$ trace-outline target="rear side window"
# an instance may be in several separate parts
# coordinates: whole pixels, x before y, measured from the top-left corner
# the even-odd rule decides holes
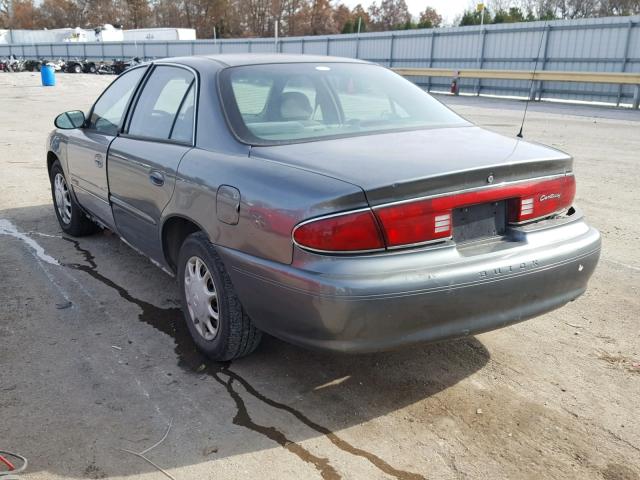
[[[128,128],[129,135],[155,139],[166,140],[172,138],[172,130],[179,119],[181,124],[185,122],[185,117],[191,116],[190,120],[193,124],[194,102],[191,98],[191,108],[184,107],[195,82],[194,75],[189,71],[178,67],[166,66],[157,66],[152,73],[137,101]],[[191,130],[187,138],[176,138],[181,141],[191,141]],[[179,135],[184,137],[185,133],[183,128]]]
[[[127,105],[135,88],[145,71],[145,68],[138,68],[124,73],[115,80],[105,91],[95,104],[92,111],[88,127],[106,135],[117,135]]]
[[[185,142],[190,142],[192,139],[194,122],[195,100],[195,83],[192,84],[184,99],[175,121],[173,128],[170,134],[170,139],[173,140]]]

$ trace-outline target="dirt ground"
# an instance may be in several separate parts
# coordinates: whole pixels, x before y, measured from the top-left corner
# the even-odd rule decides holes
[[[254,355],[225,366],[206,362],[193,348],[177,306],[178,293],[172,279],[108,232],[78,240],[63,236],[53,213],[43,145],[56,113],[88,106],[113,77],[59,74],[56,88],[42,88],[36,74],[0,74],[0,433],[0,449],[18,452],[29,458],[28,480],[53,480],[63,478],[158,479],[169,478],[136,454],[162,441],[145,456],[176,479],[382,479],[555,479],[560,478],[620,480],[640,479],[640,175],[640,114],[591,107],[536,105],[531,110],[524,137],[552,145],[575,155],[578,184],[577,202],[604,237],[603,256],[586,295],[562,309],[518,325],[463,340],[372,355],[347,356],[310,352],[268,337]],[[454,109],[479,124],[511,136],[517,133],[523,102],[459,97],[451,100]]]

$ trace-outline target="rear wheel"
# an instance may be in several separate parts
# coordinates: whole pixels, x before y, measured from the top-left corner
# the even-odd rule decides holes
[[[214,361],[227,361],[247,355],[254,351],[261,339],[261,333],[255,326],[244,310],[234,290],[233,286],[221,260],[213,246],[202,232],[197,232],[187,237],[180,250],[178,264],[177,276],[181,294],[183,311],[191,336],[200,350]]]
[[[79,64],[75,64],[73,67],[73,72],[76,73],[82,73],[82,66]]]
[[[53,164],[50,173],[51,187],[55,213],[62,230],[66,233],[73,236],[83,236],[91,234],[98,230],[98,226],[87,217],[75,200],[70,190],[60,163],[56,160]]]

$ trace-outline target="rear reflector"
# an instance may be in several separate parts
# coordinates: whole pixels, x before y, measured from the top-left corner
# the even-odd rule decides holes
[[[375,218],[371,209],[357,212],[326,217],[300,224],[293,232],[294,241],[300,246],[317,251],[330,252],[348,252],[382,250],[385,246]]]
[[[507,200],[508,220],[512,225],[550,216],[572,205],[576,188],[574,175],[566,175],[560,177],[501,185],[458,193],[414,200],[376,207],[372,210],[360,210],[355,212],[324,217],[304,222],[294,229],[293,236],[295,242],[302,247],[322,252],[350,252],[380,250],[427,243],[452,237],[452,211],[457,208],[486,203]]]

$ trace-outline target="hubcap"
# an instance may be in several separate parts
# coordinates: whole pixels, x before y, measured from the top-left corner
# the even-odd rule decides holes
[[[213,277],[204,262],[198,256],[193,256],[188,261],[185,267],[184,278],[184,285],[187,307],[189,312],[190,318],[198,332],[205,340],[210,341],[216,337],[219,327],[219,308],[217,291]]]
[[[70,193],[64,177],[61,173],[57,173],[54,179],[54,191],[56,206],[61,219],[66,224],[70,223],[72,214]]]

